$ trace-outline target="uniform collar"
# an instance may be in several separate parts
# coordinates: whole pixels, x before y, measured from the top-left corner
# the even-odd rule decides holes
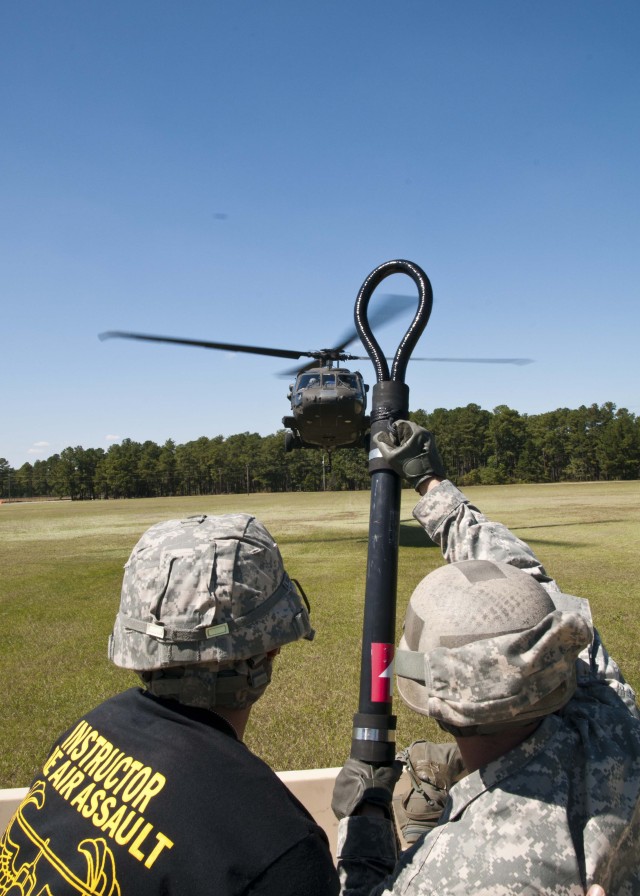
[[[450,807],[447,820],[454,820],[460,816],[467,806],[483,793],[499,785],[505,779],[521,769],[543,751],[562,725],[562,721],[559,716],[552,714],[544,719],[536,730],[528,738],[499,758],[491,762],[463,778],[452,787],[450,793]]]

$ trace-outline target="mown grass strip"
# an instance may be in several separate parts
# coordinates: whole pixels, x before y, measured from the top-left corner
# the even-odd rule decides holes
[[[106,643],[118,605],[122,568],[136,540],[148,526],[159,520],[196,513],[252,512],[263,520],[279,543],[289,572],[301,581],[311,600],[316,640],[287,646],[277,660],[276,681],[254,710],[247,735],[249,745],[277,769],[341,765],[349,750],[353,712],[357,709],[361,631],[368,539],[369,493],[329,492],[94,502],[57,502],[0,506],[0,658],[4,687],[0,732],[0,787],[25,786],[38,768],[55,736],[99,701],[137,682],[134,675],[112,667],[106,659]],[[640,530],[640,482],[470,488],[466,491],[488,516],[502,521],[528,542],[565,591],[588,597],[605,642],[635,688],[640,688],[640,588],[637,559]],[[398,631],[412,588],[443,560],[411,517],[415,493],[403,491],[398,598]],[[418,737],[443,738],[438,728],[428,720],[411,713],[397,699],[399,745]]]

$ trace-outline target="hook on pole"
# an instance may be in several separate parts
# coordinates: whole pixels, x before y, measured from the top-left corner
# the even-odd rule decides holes
[[[356,328],[363,344],[375,367],[378,382],[389,380],[404,382],[406,367],[412,352],[428,321],[432,310],[433,296],[430,281],[422,269],[410,261],[399,259],[385,262],[372,271],[363,283],[356,300],[354,315]],[[414,317],[400,343],[395,355],[390,376],[387,362],[378,342],[372,332],[367,315],[369,302],[376,288],[386,277],[397,273],[406,274],[412,278],[418,289],[419,302]]]

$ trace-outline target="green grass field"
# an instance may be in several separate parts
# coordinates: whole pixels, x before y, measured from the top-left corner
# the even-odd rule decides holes
[[[353,713],[357,710],[361,628],[368,535],[369,493],[329,492],[73,503],[59,502],[0,505],[0,616],[2,635],[0,649],[3,689],[0,731],[0,787],[27,786],[56,735],[97,702],[137,682],[134,675],[111,667],[106,658],[107,639],[118,605],[122,568],[136,540],[148,526],[160,520],[200,512],[250,511],[263,520],[279,543],[290,575],[300,580],[311,601],[316,640],[287,646],[277,660],[274,684],[254,710],[247,734],[248,745],[277,769],[340,765],[348,754]],[[467,494],[489,516],[505,523],[531,546],[564,591],[590,598],[594,617],[607,646],[636,690],[640,687],[640,585],[638,581],[638,548],[640,540],[640,482],[510,486],[467,489]],[[410,515],[416,494],[403,491],[398,606],[400,621],[412,590],[420,578],[442,562],[439,550],[431,545]],[[442,739],[436,725],[410,712],[397,700],[399,746],[424,736]]]

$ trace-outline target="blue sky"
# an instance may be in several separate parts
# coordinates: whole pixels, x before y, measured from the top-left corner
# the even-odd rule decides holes
[[[411,408],[508,405],[525,414],[608,401],[640,415],[640,250],[640,6],[636,0],[450,0],[215,2],[152,0],[42,3],[8,0],[0,8],[0,293],[2,310],[0,452],[14,467],[75,445],[106,448],[120,438],[184,441],[240,431],[276,432],[287,409],[287,381],[274,376],[289,364],[274,359],[121,341],[98,342],[99,331],[118,329],[308,350],[330,346],[350,327],[358,288],[372,269],[391,258],[407,258],[423,267],[434,286],[434,313],[415,355],[529,357],[536,363],[525,367],[410,363],[407,374]],[[408,319],[377,334],[392,355]],[[413,294],[410,280],[394,276],[378,290]],[[372,365],[357,365],[372,384]]]

